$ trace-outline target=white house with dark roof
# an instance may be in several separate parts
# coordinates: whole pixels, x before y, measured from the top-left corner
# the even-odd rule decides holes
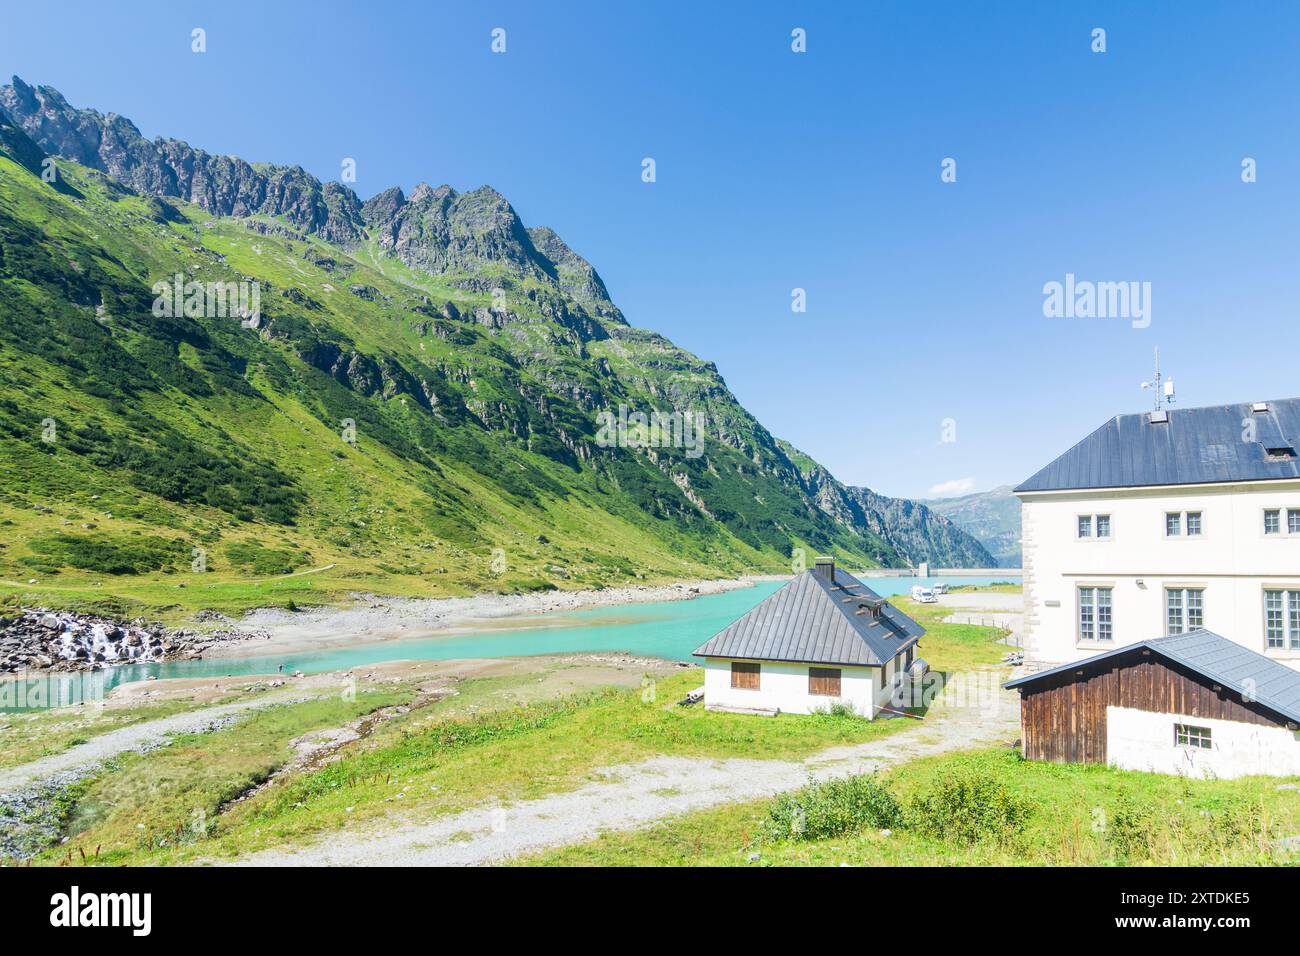
[[[704,700],[709,709],[770,713],[808,713],[827,710],[836,704],[847,705],[863,717],[872,718],[889,703],[916,660],[917,644],[925,629],[849,574],[836,568],[832,558],[817,558],[814,568],[802,573],[695,650],[694,656],[702,658],[705,673]]]
[[[1116,416],[1014,490],[1021,501],[1025,608],[1024,658],[1030,671],[1076,661],[1156,635],[1176,635],[1204,627],[1287,667],[1300,668],[1300,464],[1295,443],[1300,437],[1300,398]]]

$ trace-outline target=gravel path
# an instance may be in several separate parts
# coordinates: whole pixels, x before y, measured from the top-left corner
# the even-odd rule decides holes
[[[122,753],[149,750],[166,743],[168,737],[175,734],[204,732],[229,723],[231,719],[248,711],[286,702],[289,698],[283,695],[275,695],[206,708],[132,725],[96,736],[84,743],[55,754],[24,764],[0,770],[0,796],[73,775],[78,778],[92,772],[108,760]]]
[[[919,725],[878,741],[827,750],[801,761],[660,757],[603,771],[606,779],[569,792],[503,806],[485,806],[425,822],[388,823],[381,828],[339,832],[302,849],[262,851],[235,861],[239,865],[275,866],[364,865],[483,865],[531,852],[592,839],[602,831],[631,829],[701,808],[773,795],[821,779],[870,771],[934,754],[1010,742],[1019,735],[1016,695],[1000,690],[996,671],[958,675]]]
[[[278,695],[214,706],[130,726],[102,734],[60,753],[0,771],[0,856],[27,860],[59,838],[60,822],[51,808],[66,788],[98,772],[107,760],[127,752],[145,753],[168,744],[173,734],[212,732],[233,724],[250,711],[276,704],[305,699]]]

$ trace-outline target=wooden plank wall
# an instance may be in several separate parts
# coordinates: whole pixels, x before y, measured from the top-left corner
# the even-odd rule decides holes
[[[1022,690],[1021,706],[1023,754],[1030,759],[1058,762],[1106,762],[1106,707],[1113,705],[1137,709],[1284,727],[1287,723],[1258,704],[1243,701],[1240,694],[1225,687],[1215,691],[1213,683],[1195,673],[1154,654],[1142,655],[1141,650],[1048,678]]]

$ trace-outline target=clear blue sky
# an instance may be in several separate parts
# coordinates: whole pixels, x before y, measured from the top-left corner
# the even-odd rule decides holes
[[[1153,347],[1158,345],[1184,406],[1297,395],[1300,205],[1300,5],[1216,3],[728,3],[709,10],[699,3],[169,3],[5,4],[0,70],[60,88],[73,104],[129,115],[147,136],[176,135],[210,151],[303,166],[322,178],[338,178],[342,157],[356,157],[362,197],[394,184],[494,185],[531,225],[549,225],[598,268],[628,318],[715,362],[735,393],[768,427],[825,463],[842,481],[913,496],[948,481],[981,489],[1021,480],[1113,414],[1145,408]],[[1124,319],[1045,319],[1042,286],[1070,272],[1086,280],[1152,282],[1151,328],[1135,329]],[[206,28],[209,53],[190,53],[190,30]],[[807,29],[808,53],[791,53],[790,30]],[[807,289],[808,312],[791,313],[791,288]],[[1258,183],[1241,183],[1242,158],[1257,159]],[[507,54],[490,53],[492,28],[506,29]],[[1107,29],[1107,53],[1090,52],[1092,28]],[[957,159],[957,183],[939,181],[944,157]],[[656,158],[658,182],[641,182],[641,159]],[[943,419],[955,418],[957,442],[940,442]]]

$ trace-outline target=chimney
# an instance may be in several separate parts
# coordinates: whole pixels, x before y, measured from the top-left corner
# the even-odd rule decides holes
[[[834,584],[835,578],[835,561],[833,557],[827,556],[815,558],[815,565],[814,570],[817,575],[822,578],[829,584]]]

